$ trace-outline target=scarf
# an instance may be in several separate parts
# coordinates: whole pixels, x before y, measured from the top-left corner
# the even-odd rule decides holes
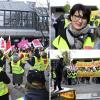
[[[80,34],[83,34],[84,35],[85,33],[86,35],[89,29],[89,25],[88,25],[79,31],[78,31],[74,29],[73,30],[71,23],[70,25],[69,23],[68,28],[72,33],[74,36],[80,36]]]

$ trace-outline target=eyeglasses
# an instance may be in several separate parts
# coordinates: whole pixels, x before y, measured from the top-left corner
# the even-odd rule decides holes
[[[75,21],[79,21],[81,18],[82,21],[86,21],[86,18],[82,16],[74,15],[73,16],[73,17]]]

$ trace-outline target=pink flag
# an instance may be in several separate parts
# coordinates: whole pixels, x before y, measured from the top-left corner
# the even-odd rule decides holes
[[[5,41],[3,40],[2,39],[1,48],[4,48],[5,46]]]
[[[1,36],[0,41],[0,48],[4,49],[5,51],[6,47],[6,42],[5,41]]]
[[[9,35],[9,38],[6,44],[6,50],[10,49],[11,47],[11,40]]]

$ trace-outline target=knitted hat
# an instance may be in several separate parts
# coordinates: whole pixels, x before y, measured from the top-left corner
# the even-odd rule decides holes
[[[45,84],[45,80],[44,73],[43,71],[33,70],[29,70],[27,77],[27,81],[30,83],[35,82],[39,82]]]

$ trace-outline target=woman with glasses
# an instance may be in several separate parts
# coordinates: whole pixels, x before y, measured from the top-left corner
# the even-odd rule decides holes
[[[64,27],[65,25],[67,23],[63,23],[65,24],[63,25],[59,25],[58,29],[59,27],[59,31],[60,35],[56,37],[54,41],[53,42],[54,47],[56,47],[56,48],[65,50],[70,49],[79,49],[86,48],[90,49],[93,48],[94,43],[92,42],[94,41],[92,41],[94,37],[92,33],[91,35],[91,31],[88,24],[90,20],[90,16],[91,12],[88,7],[85,6],[81,4],[78,4],[74,5],[70,11],[69,17],[70,23],[66,28]]]

